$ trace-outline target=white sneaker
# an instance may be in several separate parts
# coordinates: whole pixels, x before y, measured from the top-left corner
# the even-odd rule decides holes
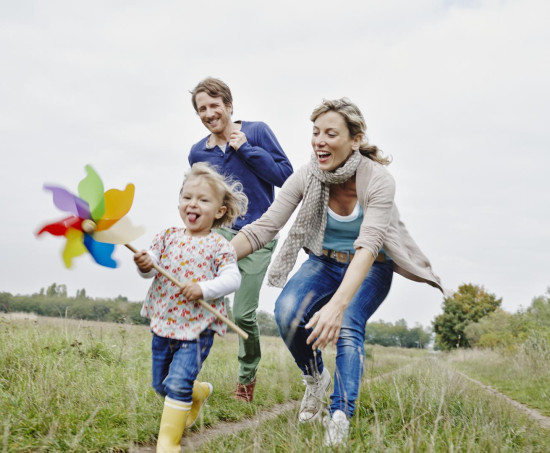
[[[327,369],[324,367],[322,374],[316,374],[313,376],[303,375],[303,381],[306,386],[305,394],[302,400],[299,415],[299,423],[311,422],[318,418],[326,404],[324,399],[331,383],[331,377]]]
[[[326,430],[324,438],[324,445],[330,447],[342,445],[346,442],[348,436],[349,422],[345,413],[340,410],[336,410],[332,415],[332,419],[328,413],[324,418],[323,423],[325,426]]]

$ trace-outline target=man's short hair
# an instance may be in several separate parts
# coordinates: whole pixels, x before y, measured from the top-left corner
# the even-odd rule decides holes
[[[231,92],[228,86],[222,81],[218,79],[212,77],[208,77],[198,83],[196,87],[191,91],[192,97],[192,103],[194,108],[197,113],[198,111],[196,101],[196,97],[198,93],[204,92],[212,97],[222,97],[223,103],[227,106],[232,106],[233,101]]]

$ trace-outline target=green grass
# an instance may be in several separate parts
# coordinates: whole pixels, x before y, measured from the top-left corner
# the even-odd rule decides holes
[[[147,327],[43,318],[32,321],[10,319],[0,316],[0,447],[3,452],[83,452],[128,451],[135,445],[154,446],[163,401],[150,388],[151,363],[150,350],[151,335]],[[351,426],[349,451],[535,451],[550,451],[549,434],[504,403],[429,359],[435,355],[426,351],[367,346],[364,382],[356,413]],[[231,334],[224,338],[216,337],[212,351],[199,377],[214,384],[214,392],[197,425],[190,433],[226,422],[254,419],[258,413],[290,400],[299,401],[304,393],[301,374],[280,338],[262,337],[262,357],[254,402],[249,404],[234,400],[232,396],[237,377],[237,337]],[[322,451],[323,430],[321,424],[297,425],[297,410],[293,409],[256,427],[220,437],[200,447],[199,451],[282,452]],[[334,347],[324,352],[326,366],[332,371],[334,367]],[[452,359],[451,364],[463,366],[468,361]]]
[[[128,451],[133,444],[154,444],[162,409],[162,399],[156,395],[150,386],[151,367],[150,346],[151,336],[148,327],[76,321],[50,318],[38,318],[34,321],[0,318],[0,405],[3,415],[0,427],[0,445],[7,451]],[[237,362],[238,340],[234,334],[215,338],[214,345],[199,377],[214,384],[214,393],[196,429],[223,421],[234,421],[254,417],[258,411],[289,400],[299,400],[303,395],[300,373],[280,339],[272,337],[262,337],[263,355],[254,403],[249,404],[235,400],[231,396],[237,381]],[[327,362],[335,360],[328,353]]]
[[[453,372],[445,369],[433,361],[422,360],[417,367],[409,367],[391,377],[365,382],[355,415],[351,424],[349,442],[341,451],[362,452],[544,452],[550,451],[550,439],[547,432],[534,422]],[[321,424],[301,425],[296,424],[296,413],[289,413],[251,429],[215,440],[201,446],[200,452],[218,451],[235,452],[283,452],[332,451],[322,446],[323,432]]]
[[[506,353],[489,350],[470,350],[454,352],[448,356],[448,361],[453,367],[484,383],[498,390],[502,393],[528,406],[539,410],[543,415],[550,416],[550,361],[544,354],[520,349],[519,351]]]

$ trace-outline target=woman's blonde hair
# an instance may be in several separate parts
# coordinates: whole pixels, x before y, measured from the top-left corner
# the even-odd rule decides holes
[[[248,199],[246,195],[243,191],[243,187],[241,183],[237,181],[232,181],[220,174],[214,167],[207,163],[203,162],[193,164],[191,168],[185,175],[180,192],[180,199],[183,192],[183,187],[185,183],[193,179],[199,178],[203,178],[212,188],[222,200],[222,205],[226,207],[226,213],[219,219],[214,219],[213,228],[219,228],[225,226],[231,226],[239,216],[244,216],[247,211]]]
[[[346,97],[334,100],[323,99],[322,103],[314,109],[310,118],[313,123],[321,114],[331,111],[339,113],[345,121],[349,132],[352,138],[359,134],[362,136],[362,142],[359,149],[362,155],[366,156],[372,160],[384,165],[388,165],[391,161],[391,159],[383,156],[381,151],[377,146],[368,144],[366,133],[366,123],[362,114],[358,107]]]

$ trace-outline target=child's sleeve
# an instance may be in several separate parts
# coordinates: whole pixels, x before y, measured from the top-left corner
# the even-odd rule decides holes
[[[217,243],[217,250],[215,254],[214,265],[217,270],[217,276],[211,280],[198,282],[203,294],[203,299],[208,300],[216,299],[227,295],[234,292],[240,287],[241,277],[237,263],[237,258],[235,250],[231,244],[222,237]]]
[[[240,287],[241,277],[236,261],[225,265],[219,269],[218,276],[212,280],[199,282],[198,283],[201,288],[203,295],[203,299],[208,300],[216,299],[227,295],[236,291]]]
[[[158,265],[160,264],[160,256],[164,249],[164,240],[167,233],[168,232],[164,231],[157,234],[154,238],[148,251],[147,251],[149,255],[155,264]],[[155,277],[158,272],[154,267],[148,272],[144,273],[136,266],[139,275],[143,278],[151,278]]]

